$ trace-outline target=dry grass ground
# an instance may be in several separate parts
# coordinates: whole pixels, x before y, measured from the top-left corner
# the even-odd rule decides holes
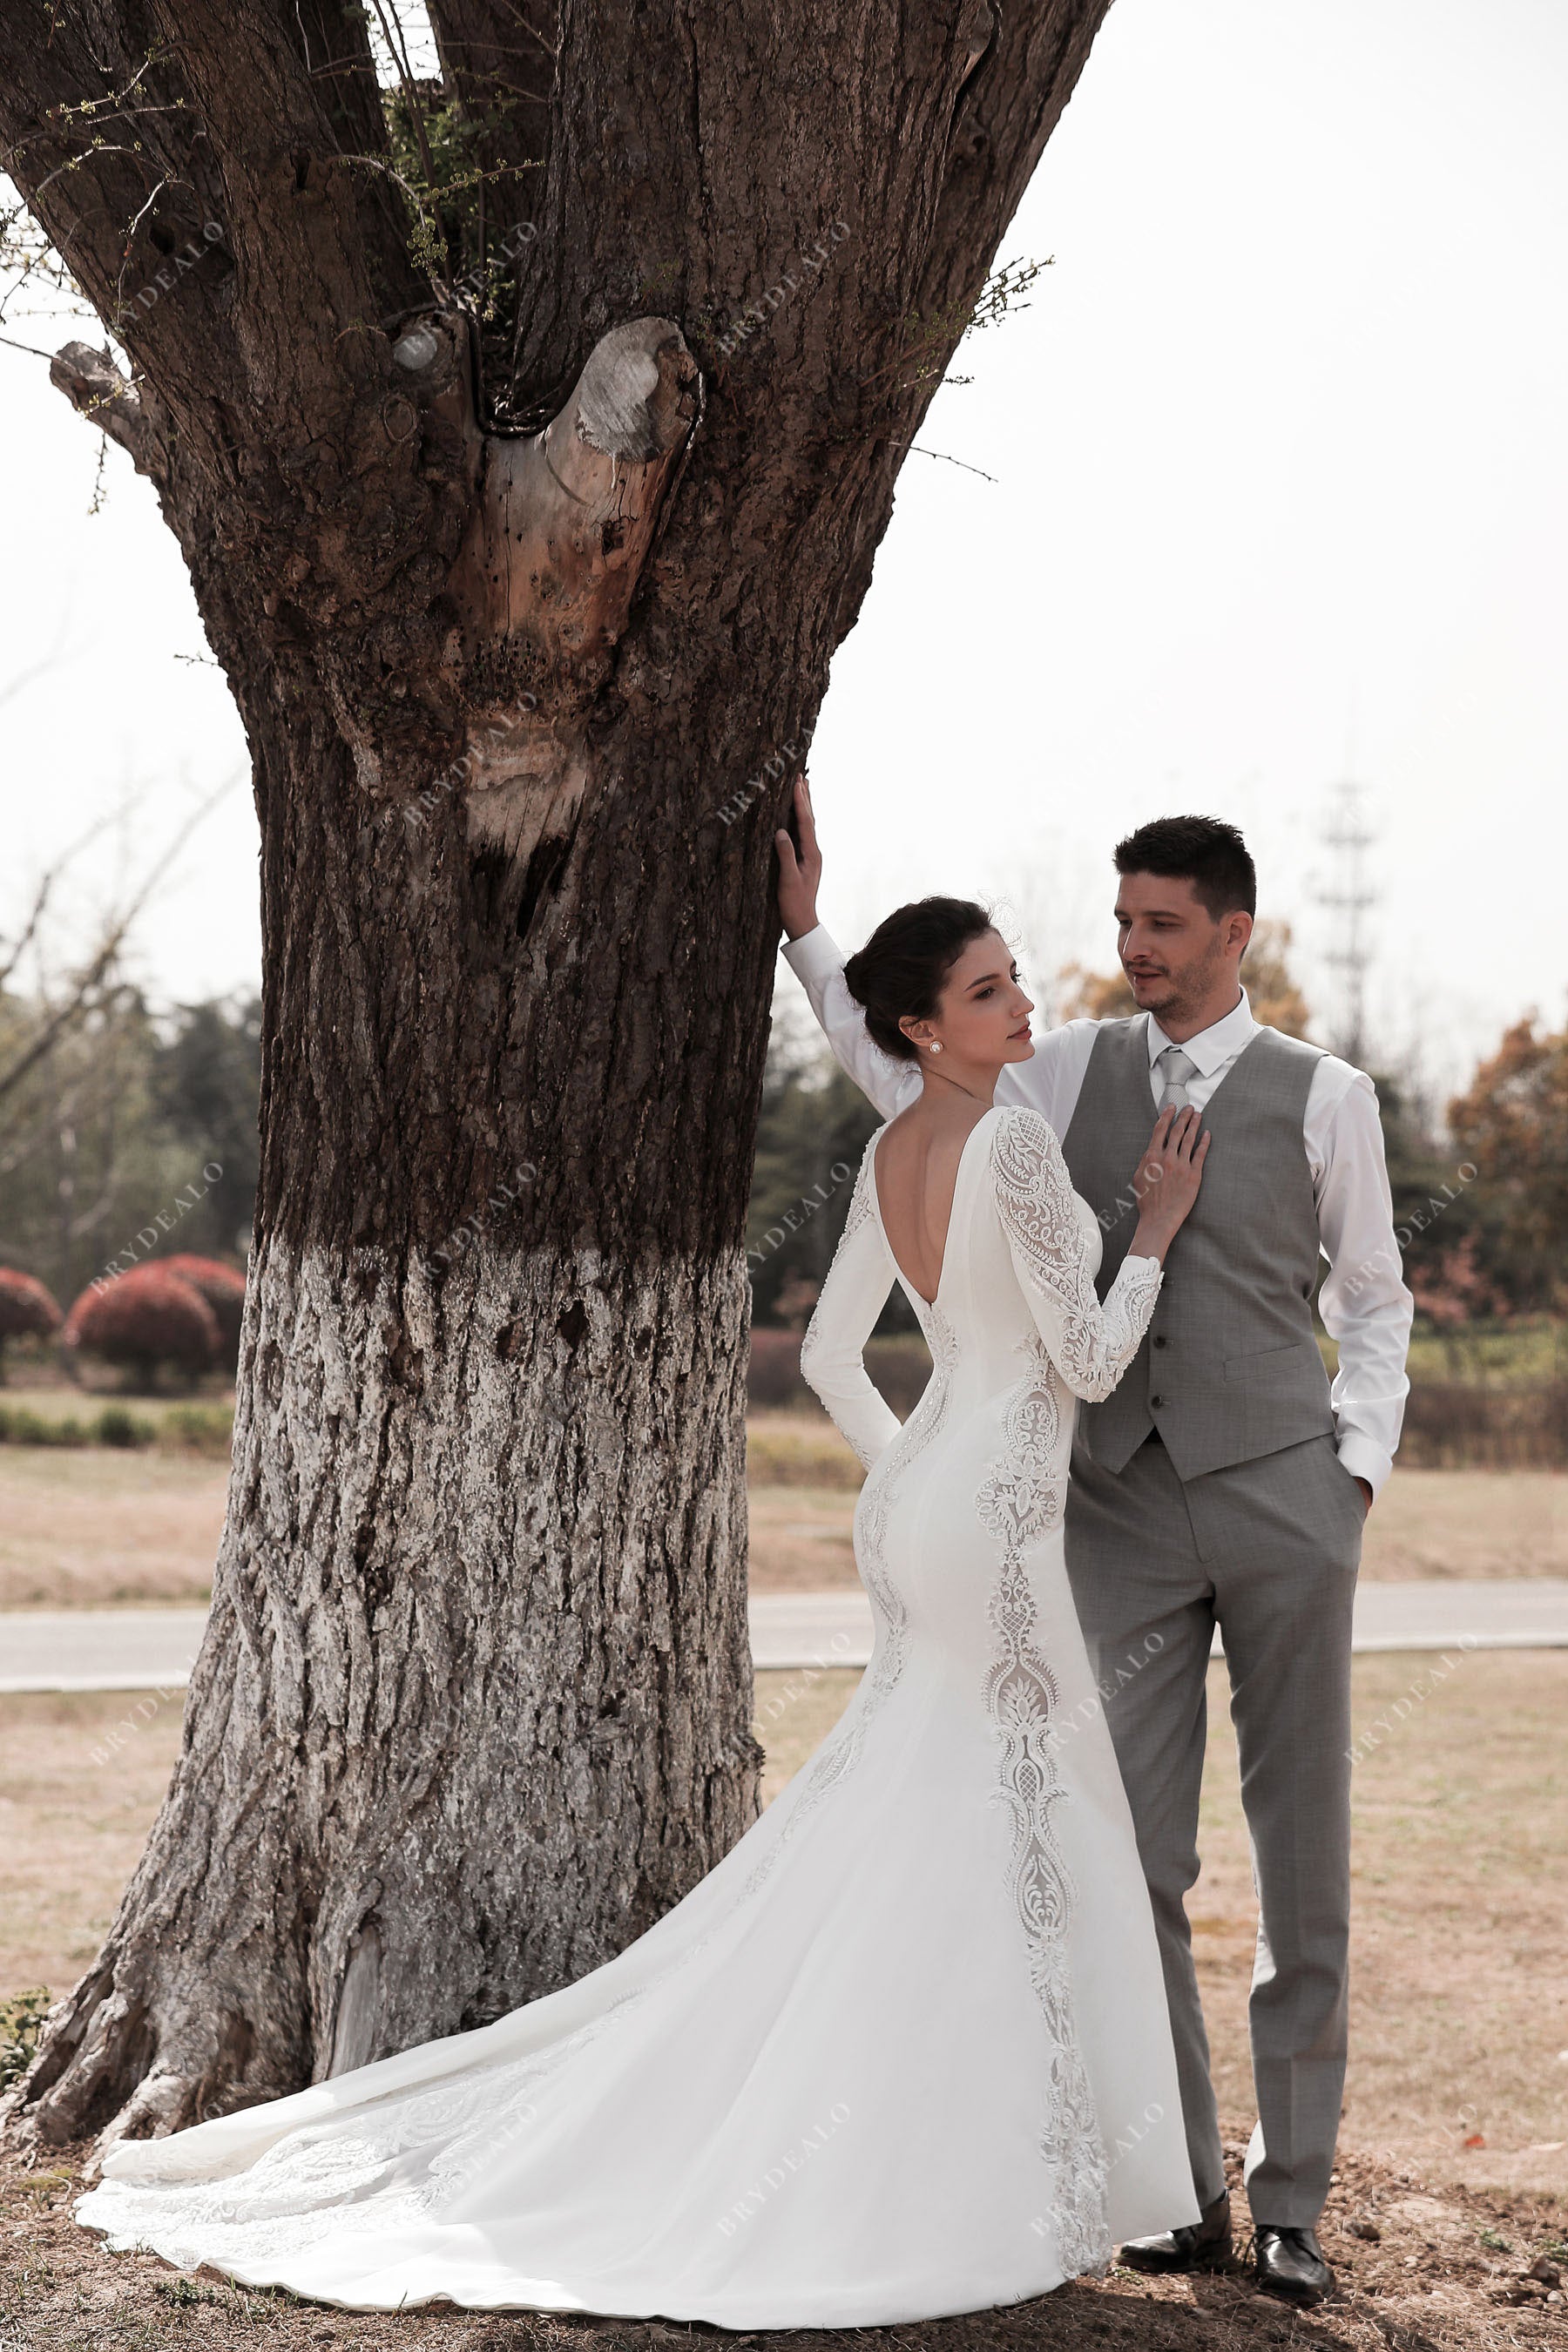
[[[1352,2061],[1344,2115],[1347,2141],[1436,2181],[1568,2195],[1568,1652],[1489,1652],[1450,1655],[1373,1654],[1356,1659],[1356,1885]],[[0,1830],[6,1902],[0,1927],[0,2000],[38,1984],[62,1992],[91,1961],[165,1789],[180,1740],[178,1697],[69,1694],[0,1697]],[[1210,1675],[1210,1748],[1203,1805],[1204,1872],[1190,1904],[1222,2105],[1240,2115],[1251,2097],[1245,2021],[1256,1916],[1222,1664]],[[858,1678],[853,1671],[805,1669],[757,1676],[757,1729],[769,1757],[763,1799],[770,1801],[836,1721]]]
[[[1401,1470],[1388,1485],[1367,1523],[1361,1574],[1368,1580],[1568,1575],[1568,1475],[1555,1471]],[[843,1448],[854,1482],[834,1483],[819,1472],[837,1472],[826,1441],[793,1438],[773,1425],[761,1448],[754,1442],[751,1502],[752,1590],[760,1591],[846,1588],[858,1582],[850,1536],[858,1467]]]
[[[0,1609],[103,1607],[161,1602],[199,1604],[207,1601],[225,1509],[227,1466],[198,1459],[96,1448],[0,1446]]]
[[[206,1601],[225,1506],[226,1468],[208,1461],[153,1454],[0,1445],[0,1609],[96,1607],[163,1602],[198,1605]],[[1369,1579],[1568,1575],[1568,1474],[1548,1471],[1404,1471],[1390,1483],[1367,1526],[1363,1573]],[[861,1473],[853,1454],[820,1417],[778,1413],[755,1416],[751,1437],[752,1583],[757,1592],[826,1590],[855,1585],[850,1525]]]
[[[1366,1524],[1362,1574],[1375,1580],[1549,1576],[1568,1576],[1568,1473],[1548,1470],[1452,1470],[1404,1468],[1390,1480]]]
[[[93,1960],[166,1790],[179,1747],[184,1693],[161,1702],[155,1693],[71,1694],[0,1696],[0,2000],[38,1985],[58,1996]]]
[[[1245,2277],[1151,2283],[1121,2271],[1005,2313],[878,2333],[893,2352],[1237,2352],[1260,2343],[1373,2352],[1491,2352],[1568,2344],[1568,2303],[1549,2304],[1550,2283],[1521,2275],[1536,2261],[1568,2271],[1568,1654],[1489,1653],[1442,1659],[1380,1654],[1357,1659],[1357,1906],[1352,2054],[1341,2163],[1322,2234],[1343,2290],[1317,2314],[1297,2315],[1253,2296]],[[110,2257],[68,2218],[84,2149],[60,2151],[41,2174],[0,2165],[0,2352],[110,2352],[110,2347],[420,2347],[428,2352],[644,2352],[705,2331],[637,2323],[563,2322],[431,2311],[388,2316],[346,2314],[206,2279],[186,2282],[151,2257]],[[0,1821],[11,1899],[0,1949],[0,1995],[39,1981],[61,1990],[89,1959],[161,1795],[178,1742],[177,1708],[113,1696],[0,1698]],[[1205,1871],[1193,1902],[1196,1942],[1236,2179],[1250,2106],[1244,2021],[1253,1927],[1250,1883],[1220,1664],[1211,1681],[1211,1750],[1204,1802]],[[852,1672],[761,1675],[757,1727],[768,1752],[770,1799],[830,1727],[856,1683]],[[839,2337],[780,2338],[781,2352],[829,2352]]]

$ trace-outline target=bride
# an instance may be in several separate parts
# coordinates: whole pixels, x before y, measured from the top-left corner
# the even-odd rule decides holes
[[[847,971],[878,1043],[923,1066],[922,1097],[870,1139],[802,1366],[867,1469],[854,1538],[877,1628],[870,1665],[841,1721],[780,1798],[704,1880],[637,1942],[585,1979],[505,2016],[159,2139],[118,2142],[75,2213],[109,2242],[355,2309],[429,2303],[664,2317],[742,2328],[875,2326],[963,2313],[1034,2296],[1106,2263],[1116,2240],[1197,2221],[1155,1935],[1129,1813],[1068,1591],[1061,1533],[1075,1398],[1104,1397],[1135,1353],[1161,1285],[1163,1255],[1194,1200],[1207,1144],[1192,1112],[1163,1115],[1135,1181],[1142,1212],[1131,1252],[1101,1306],[1094,1291],[1100,1235],[1038,1113],[991,1104],[1001,1066],[1028,1055],[1030,1000],[984,909],[934,898],[889,916]],[[912,1302],[935,1367],[920,1405],[901,1427],[866,1376],[861,1351],[896,1281]]]

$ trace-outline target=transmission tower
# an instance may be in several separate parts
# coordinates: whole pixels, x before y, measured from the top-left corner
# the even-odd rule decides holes
[[[1378,895],[1367,879],[1367,853],[1374,838],[1366,815],[1364,787],[1348,777],[1333,788],[1330,816],[1323,837],[1332,854],[1332,885],[1318,893],[1319,903],[1331,909],[1334,918],[1332,943],[1325,959],[1340,975],[1342,996],[1341,1027],[1334,1050],[1357,1067],[1364,1066],[1366,1044],[1365,1017],[1366,982],[1371,958],[1367,916]]]

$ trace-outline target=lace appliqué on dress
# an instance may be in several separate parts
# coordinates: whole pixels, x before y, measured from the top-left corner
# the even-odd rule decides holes
[[[1158,1261],[1142,1256],[1125,1260],[1102,1304],[1096,1295],[1078,1223],[1074,1194],[1058,1141],[1047,1122],[1037,1113],[1016,1109],[997,1123],[992,1152],[995,1198],[1002,1223],[1018,1265],[1034,1291],[1053,1308],[1058,1324],[1058,1361],[1068,1387],[1078,1397],[1097,1402],[1108,1396],[1139,1349],[1163,1278]]]
[[[1029,1343],[1034,1366],[1014,1391],[1004,1416],[1005,1451],[976,1495],[977,1517],[1000,1547],[1000,1567],[988,1610],[998,1647],[983,1688],[1001,1750],[996,1800],[1005,1807],[1012,1828],[1009,1885],[1051,2047],[1046,2116],[1038,2145],[1052,2175],[1051,2199],[1060,2263],[1068,2276],[1103,2268],[1112,2252],[1107,2221],[1108,2163],[1073,2014],[1067,1937],[1077,1893],[1053,1831],[1052,1811],[1065,1792],[1055,1758],[1059,1688],[1036,1638],[1037,1610],[1028,1577],[1026,1551],[1063,1522],[1066,1482],[1059,1465],[1065,1397],[1043,1343]]]

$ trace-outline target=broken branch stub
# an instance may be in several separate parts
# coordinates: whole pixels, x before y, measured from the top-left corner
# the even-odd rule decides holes
[[[50,383],[65,394],[78,412],[89,418],[129,454],[139,470],[154,476],[159,470],[157,457],[138,389],[120,373],[107,350],[96,350],[81,341],[68,342],[50,361]]]
[[[583,721],[609,669],[644,565],[701,412],[701,376],[676,323],[647,317],[616,327],[596,344],[562,412],[542,432],[521,439],[488,436],[470,529],[453,577],[471,698],[465,761],[469,838],[525,856],[545,832],[558,832],[580,797],[584,779]]]

